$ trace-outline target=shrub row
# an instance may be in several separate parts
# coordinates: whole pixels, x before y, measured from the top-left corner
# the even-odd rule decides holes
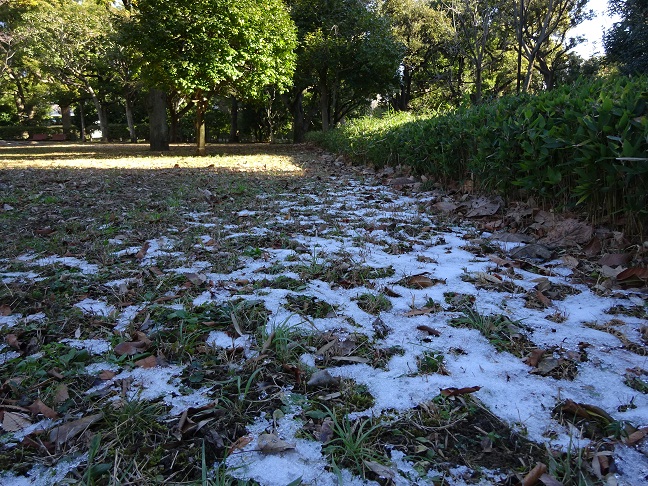
[[[0,139],[7,140],[26,140],[36,134],[43,134],[50,135],[63,133],[62,126],[58,125],[27,126],[19,125],[10,125],[8,126],[0,126]],[[78,138],[78,131],[73,126],[73,131],[71,135],[73,139]]]
[[[444,183],[472,180],[477,189],[497,192],[507,197],[533,196],[542,202],[566,209],[582,206],[597,221],[612,220],[625,224],[630,231],[641,233],[648,225],[648,78],[617,78],[583,81],[534,96],[528,95],[516,96],[438,116],[415,117],[407,114],[397,114],[380,119],[370,118],[355,120],[333,131],[314,134],[312,140],[320,143],[330,150],[343,153],[359,161],[383,165],[408,164],[417,172]]]

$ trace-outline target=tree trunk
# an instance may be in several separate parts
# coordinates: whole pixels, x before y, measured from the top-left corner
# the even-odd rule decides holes
[[[61,113],[61,120],[64,134],[69,135],[71,130],[71,110],[69,105],[59,105]]]
[[[199,94],[196,106],[196,120],[195,124],[196,132],[196,141],[197,145],[196,156],[206,156],[206,133],[205,116],[207,105],[206,100],[202,99],[202,94]]]
[[[238,123],[238,101],[235,96],[231,96],[230,126],[230,130],[229,139],[228,139],[230,143],[238,143],[240,140],[239,136]]]
[[[130,141],[133,143],[137,143],[137,136],[135,131],[132,102],[130,98],[129,94],[126,94],[125,99],[125,111],[129,133]]]
[[[178,134],[179,136],[179,121],[180,119],[175,103],[171,102],[168,107],[169,108],[170,130],[170,143],[178,143],[179,139]]]
[[[329,130],[329,95],[327,86],[324,83],[320,88],[320,106],[322,126],[322,131],[325,132]]]
[[[88,82],[84,80],[86,84],[86,89],[91,96],[96,110],[98,115],[98,119],[102,136],[102,141],[107,142],[109,141],[109,130],[108,125],[107,110],[102,104],[93,88]]]
[[[84,105],[84,101],[80,99],[79,104],[80,126],[80,136],[82,143],[86,143],[86,128],[85,124]]]
[[[169,151],[168,131],[166,107],[166,92],[156,89],[151,89],[148,96],[149,126],[150,124],[150,138],[149,142],[151,151]]]
[[[293,143],[303,143],[305,138],[306,127],[303,103],[304,90],[298,89],[292,92],[296,95],[293,100],[288,93],[281,95],[284,103],[290,110],[293,118]]]

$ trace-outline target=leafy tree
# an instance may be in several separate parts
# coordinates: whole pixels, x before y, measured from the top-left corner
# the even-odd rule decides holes
[[[205,114],[209,106],[209,100],[214,94],[235,91],[251,96],[259,95],[267,85],[275,85],[282,90],[289,85],[294,67],[295,30],[286,8],[280,0],[139,0],[134,15],[133,41],[143,52],[143,73],[151,87],[168,91],[174,91],[194,102],[196,106],[196,126],[197,154],[205,155]]]
[[[26,55],[38,62],[38,67],[51,82],[61,81],[88,94],[92,99],[97,110],[103,139],[108,141],[108,122],[105,107],[100,97],[100,91],[107,81],[110,75],[103,61],[109,46],[109,35],[112,28],[111,17],[104,2],[87,0],[80,3],[74,0],[53,0],[40,5],[26,14],[24,23],[18,31],[28,39],[25,47]]]
[[[521,42],[519,47],[527,63],[526,73],[524,77],[523,90],[527,91],[531,88],[533,70],[538,68],[544,79],[545,89],[551,89],[554,84],[556,72],[567,67],[567,54],[580,40],[568,37],[569,30],[587,18],[591,14],[586,9],[587,0],[529,0],[524,3],[519,16],[519,20],[521,27]]]
[[[608,59],[620,65],[622,72],[630,74],[648,73],[648,0],[609,0],[610,12],[621,16],[621,21],[614,24],[611,30],[604,35],[604,45]]]
[[[393,97],[392,104],[396,110],[407,110],[413,94],[426,91],[430,83],[431,76],[428,71],[438,54],[443,43],[448,41],[452,35],[452,28],[448,19],[441,10],[434,7],[429,1],[411,0],[384,0],[381,4],[381,11],[389,18],[395,39],[404,46],[405,50],[398,75],[398,91]]]
[[[455,0],[448,4],[455,33],[455,42],[452,50],[456,52],[465,62],[465,81],[470,87],[471,100],[475,103],[481,103],[485,90],[489,91],[491,95],[497,95],[513,81],[509,59],[510,49],[513,39],[509,26],[513,21],[512,11],[513,3],[490,0]]]
[[[303,135],[304,110],[303,105],[304,99],[311,97],[316,101],[315,109],[320,112],[323,131],[336,124],[376,95],[384,92],[392,84],[401,59],[402,49],[392,34],[388,20],[379,14],[371,2],[360,0],[292,0],[291,5],[291,14],[298,28],[299,36],[298,60],[291,100],[286,100],[293,112],[295,141],[299,141]]]

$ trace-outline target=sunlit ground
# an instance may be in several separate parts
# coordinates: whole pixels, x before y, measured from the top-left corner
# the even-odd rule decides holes
[[[220,144],[207,146],[208,155],[204,157],[194,156],[195,146],[188,144],[177,144],[172,146],[170,153],[150,152],[147,144],[53,143],[29,143],[0,146],[0,169],[57,169],[61,168],[78,169],[130,169],[149,170],[179,168],[209,168],[247,172],[287,173],[296,176],[303,172],[303,166],[298,147],[286,145],[271,145],[265,144],[243,145]]]

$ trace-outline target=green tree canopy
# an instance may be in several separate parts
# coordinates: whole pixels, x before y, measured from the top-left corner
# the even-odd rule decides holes
[[[621,21],[615,24],[604,36],[604,43],[606,54],[611,61],[619,63],[622,71],[629,74],[638,73],[648,73],[648,0],[610,0],[610,11],[621,16]]]
[[[267,85],[276,85],[282,90],[290,85],[295,62],[296,31],[282,0],[138,0],[138,10],[134,15],[133,40],[143,53],[143,74],[152,87],[182,93],[196,102],[197,112],[196,128],[199,155],[205,154],[205,133],[204,116],[209,98],[214,94],[238,91],[250,96],[260,94]]]
[[[291,14],[298,28],[300,40],[298,66],[295,78],[296,91],[312,90],[318,98],[323,130],[334,126],[355,109],[380,93],[384,93],[393,82],[402,58],[403,47],[394,39],[388,19],[380,15],[370,2],[362,0],[329,0],[316,2],[309,0],[294,0],[291,4]]]

